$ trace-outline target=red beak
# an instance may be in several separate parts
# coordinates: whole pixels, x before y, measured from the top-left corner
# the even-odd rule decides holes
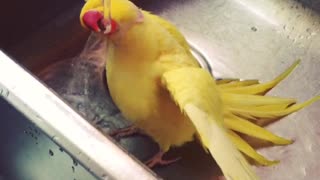
[[[102,13],[98,11],[91,10],[91,11],[86,12],[83,16],[83,23],[90,29],[96,32],[100,32],[105,30],[105,27],[103,21],[104,21],[104,17]]]
[[[96,32],[102,32],[105,34],[111,34],[117,31],[118,31],[118,25],[113,19],[105,20],[103,15],[101,12],[92,10],[87,12],[83,15],[83,23],[90,29]]]

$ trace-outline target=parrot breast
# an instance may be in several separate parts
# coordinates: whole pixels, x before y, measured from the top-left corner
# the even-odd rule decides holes
[[[193,141],[193,136],[196,131],[192,123],[186,116],[182,114],[179,108],[171,98],[169,92],[160,85],[160,79],[166,68],[160,67],[159,62],[159,56],[164,54],[159,53],[159,42],[162,44],[171,43],[165,47],[169,48],[160,52],[165,53],[176,51],[172,48],[172,42],[167,42],[157,39],[157,36],[141,38],[141,34],[150,34],[151,30],[154,35],[157,31],[149,23],[149,27],[133,28],[134,32],[128,32],[126,36],[122,37],[119,41],[112,43],[109,48],[107,62],[107,81],[111,96],[113,100],[124,116],[156,141],[160,146],[163,151],[167,151],[171,146],[179,146],[189,141]],[[143,50],[148,48],[148,52]],[[144,32],[139,31],[140,29]]]
[[[108,84],[111,96],[118,107],[126,118],[134,123],[139,128],[152,137],[160,146],[163,151],[167,151],[172,146],[179,146],[186,142],[193,140],[193,136],[195,132],[195,128],[189,119],[183,115],[177,105],[172,100],[168,92],[157,83],[159,77],[152,73],[146,68],[136,66],[134,67],[126,65],[119,65],[117,62],[107,61],[113,65],[108,66],[113,70],[107,71],[107,76]]]

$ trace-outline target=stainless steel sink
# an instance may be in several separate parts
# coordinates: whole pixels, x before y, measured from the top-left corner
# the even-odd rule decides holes
[[[288,0],[262,0],[258,1],[250,0],[135,0],[134,2],[141,7],[167,18],[177,25],[186,36],[188,40],[202,55],[207,61],[213,74],[217,77],[226,77],[248,79],[257,78],[262,81],[270,80],[281,72],[297,59],[301,59],[301,65],[295,70],[293,74],[268,94],[285,97],[296,97],[300,102],[320,93],[319,69],[320,43],[320,3],[315,0],[302,0],[298,1]],[[90,83],[86,86],[89,93],[82,93],[83,89],[79,88],[72,94],[64,89],[74,82],[72,68],[73,57],[78,57],[90,33],[81,28],[78,21],[78,15],[83,2],[74,0],[66,2],[61,0],[51,1],[20,2],[19,5],[30,11],[6,8],[18,5],[16,0],[8,2],[8,6],[0,6],[1,19],[4,23],[0,31],[1,49],[9,55],[51,89],[92,125],[105,135],[114,129],[128,125],[112,102],[101,77],[89,68],[95,65],[88,63],[81,64],[82,71],[90,74],[84,78],[90,78]],[[43,179],[46,174],[60,174],[62,178],[69,179],[73,178],[72,169],[73,163],[72,158],[80,162],[81,174],[78,179],[90,179],[111,177],[113,172],[106,172],[106,177],[101,176],[98,162],[91,163],[78,157],[76,152],[65,141],[55,144],[57,140],[53,138],[45,138],[41,139],[46,145],[31,151],[11,151],[12,148],[17,149],[30,147],[27,142],[33,143],[41,141],[23,134],[23,127],[28,127],[30,122],[13,116],[20,129],[10,125],[0,127],[9,129],[13,131],[5,131],[11,139],[13,145],[9,147],[5,146],[1,158],[1,166],[6,166],[6,170],[0,172],[16,179]],[[262,179],[282,180],[297,179],[318,179],[320,166],[317,160],[320,156],[318,150],[320,145],[319,132],[320,124],[318,119],[320,103],[316,103],[267,127],[278,134],[295,140],[294,145],[262,148],[259,151],[271,159],[280,159],[281,163],[271,167],[255,167]],[[167,156],[181,156],[182,160],[170,166],[154,168],[154,172],[164,179],[213,179],[222,173],[212,159],[202,151],[198,144],[194,142],[169,152]],[[158,148],[149,138],[141,136],[135,136],[116,140],[119,144],[141,161],[148,159]],[[12,161],[23,157],[28,160],[33,157],[38,157],[42,152],[43,156],[39,161],[24,161],[23,167],[30,164],[33,168],[17,168],[17,164]],[[50,148],[53,152],[53,145],[57,151],[61,145],[68,153],[65,157],[54,159],[50,156]],[[48,135],[47,129],[35,124]],[[0,138],[1,144],[6,143],[6,138]],[[47,170],[39,173],[38,169],[43,167]],[[102,158],[111,157],[107,154],[101,154]],[[131,165],[122,170],[124,174]],[[110,161],[110,167],[116,162]],[[151,178],[146,170],[145,175]],[[11,154],[4,154],[10,150]],[[139,168],[133,164],[132,168]],[[83,61],[88,57],[82,57]],[[4,109],[0,108],[1,114]]]

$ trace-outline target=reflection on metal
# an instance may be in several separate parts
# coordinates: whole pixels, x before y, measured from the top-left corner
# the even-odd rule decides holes
[[[75,112],[54,94],[33,77],[0,51],[0,87],[2,96],[44,131],[56,142],[69,151],[93,173],[99,178],[104,179],[135,179],[139,180],[144,179],[149,180],[157,178],[149,172],[133,159],[127,155],[124,151],[120,149],[109,139],[104,136],[93,127],[85,120]]]
[[[209,61],[205,55],[203,54],[199,48],[200,47],[197,47],[189,41],[189,43],[188,41],[190,48],[191,46],[191,53],[194,55],[201,66],[203,68],[207,70],[211,73],[212,71],[211,67],[209,63]]]
[[[264,21],[274,26],[278,26],[279,24],[276,19],[269,16],[264,10],[257,6],[257,5],[254,0],[235,0],[236,3],[238,3],[243,6],[249,11],[251,12],[256,16],[260,18]],[[265,3],[263,7],[264,9],[268,8],[272,8],[272,6],[265,6],[270,4]],[[258,2],[258,5],[262,5],[261,3],[259,4]]]

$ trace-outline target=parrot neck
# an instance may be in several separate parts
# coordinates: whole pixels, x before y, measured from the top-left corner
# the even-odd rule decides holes
[[[135,52],[142,49],[142,53],[144,49],[151,49],[149,48],[153,43],[154,37],[150,36],[148,36],[148,34],[152,34],[152,30],[146,22],[146,17],[144,21],[144,22],[134,24],[131,27],[125,28],[120,32],[114,36],[111,36],[110,39],[117,50],[118,49],[126,50],[126,53],[130,53],[131,51]]]

